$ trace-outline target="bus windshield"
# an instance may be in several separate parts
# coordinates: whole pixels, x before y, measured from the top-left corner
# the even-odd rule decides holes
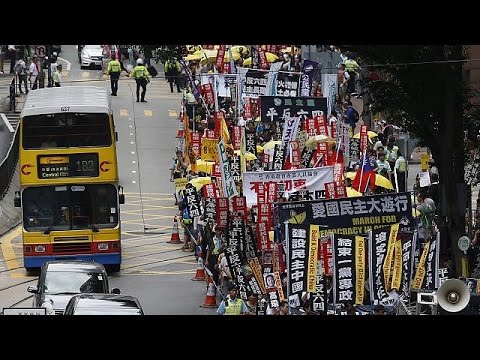
[[[99,228],[113,228],[117,226],[118,219],[117,190],[115,186],[110,184],[92,185],[70,185],[35,187],[26,188],[22,193],[23,223],[26,231],[43,231],[47,233],[54,230],[68,230],[91,229],[96,232]]]
[[[22,122],[23,131],[22,134],[23,149],[59,148],[80,147],[107,147],[112,145],[112,140],[108,114],[96,113],[55,113],[53,114],[48,114],[25,116]]]

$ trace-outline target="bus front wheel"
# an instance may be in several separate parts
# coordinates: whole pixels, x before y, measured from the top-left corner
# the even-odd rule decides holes
[[[108,265],[108,270],[110,270],[110,272],[119,272],[121,267],[121,265],[119,264],[111,264],[113,265]]]

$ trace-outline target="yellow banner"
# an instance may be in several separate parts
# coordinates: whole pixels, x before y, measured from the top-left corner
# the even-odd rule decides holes
[[[319,225],[310,225],[310,243],[308,259],[307,276],[307,292],[311,292],[316,293],[316,284],[317,262],[318,257],[319,235]]]
[[[395,290],[399,290],[401,285],[402,269],[402,248],[401,241],[402,240],[398,239],[395,242],[395,248],[394,263],[393,270],[392,283],[391,288]]]
[[[421,170],[423,171],[427,171],[428,169],[428,163],[430,159],[430,156],[427,154],[425,153],[421,155]]]
[[[391,273],[392,263],[394,253],[395,243],[397,236],[399,224],[395,224],[391,226],[390,234],[388,242],[387,251],[384,262],[383,266],[385,289],[387,292],[391,290],[390,273]]]
[[[187,182],[187,178],[176,178],[178,179],[174,179],[175,187],[175,192],[177,193],[181,190],[185,189],[185,186]]]
[[[43,165],[49,165],[64,164],[68,164],[69,162],[69,157],[67,156],[50,156],[46,157],[40,157],[40,164]]]
[[[255,258],[249,261],[249,264],[261,290],[262,294],[266,294],[266,289],[264,284],[262,272],[261,267],[259,261],[257,257],[255,257]]]
[[[430,241],[427,241],[418,265],[418,267],[413,281],[412,288],[413,289],[420,289],[422,285],[424,277],[426,272],[425,268],[425,264],[429,249],[430,245]]]
[[[355,246],[356,268],[356,283],[355,281],[356,293],[355,304],[362,304],[364,299],[364,294],[365,286],[364,288],[365,276],[365,239],[360,236],[355,236]]]
[[[219,162],[218,151],[217,143],[218,145],[218,140],[214,139],[210,139],[202,138],[201,143],[201,159],[204,161],[210,161]]]
[[[279,272],[274,272],[273,274],[275,278],[275,282],[277,289],[279,297],[280,302],[281,301],[285,300],[285,296],[284,296],[282,284]]]

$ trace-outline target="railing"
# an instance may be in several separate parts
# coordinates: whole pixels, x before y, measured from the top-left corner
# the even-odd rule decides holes
[[[7,154],[5,158],[0,165],[0,200],[3,199],[10,185],[13,176],[15,172],[15,168],[17,164],[19,152],[19,132],[17,127],[14,137]]]
[[[9,87],[9,99],[10,97],[9,104],[9,110],[11,111],[15,111],[16,105],[16,99],[15,101],[16,95],[16,77],[18,76],[14,76]]]

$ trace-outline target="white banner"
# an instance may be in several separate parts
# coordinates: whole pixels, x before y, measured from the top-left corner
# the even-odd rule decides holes
[[[231,86],[236,86],[236,82],[237,74],[214,74],[212,73],[207,75],[201,75],[200,80],[201,78],[201,85],[204,85],[208,83],[212,83],[212,88],[216,88],[214,86],[215,77],[213,76],[216,75],[217,81],[216,83],[217,97],[231,97],[231,92],[230,90]]]
[[[257,205],[257,192],[259,183],[267,185],[272,182],[285,185],[285,196],[287,199],[292,196],[301,197],[297,200],[315,200],[325,198],[325,188],[324,183],[333,182],[333,166],[324,166],[326,167],[303,169],[259,172],[245,172],[243,175],[243,193],[246,198],[248,206]]]
[[[222,180],[222,187],[224,196],[230,199],[234,196],[238,195],[233,177],[231,173],[230,164],[227,157],[223,140],[218,143],[218,152],[220,161],[219,164]],[[332,176],[333,178],[333,171]]]
[[[334,107],[336,94],[337,94],[337,74],[322,74],[322,90],[323,96],[327,98],[327,117],[331,115],[331,111]]]

